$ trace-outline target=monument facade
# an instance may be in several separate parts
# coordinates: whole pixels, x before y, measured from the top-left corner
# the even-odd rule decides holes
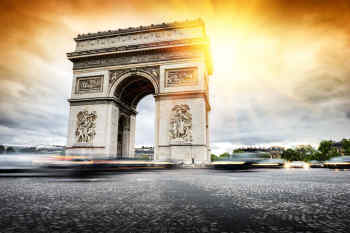
[[[212,66],[208,40],[203,21],[199,19],[192,21],[165,23],[161,24],[79,35],[75,38],[76,46],[75,51],[67,54],[68,58],[73,64],[73,78],[71,98],[69,99],[70,109],[68,133],[67,154],[81,154],[107,157],[133,157],[135,140],[136,108],[139,101],[147,95],[151,94],[155,97],[154,148],[154,160],[167,160],[204,163],[210,161],[209,134],[209,115],[210,107],[208,93],[208,78],[212,73]]]

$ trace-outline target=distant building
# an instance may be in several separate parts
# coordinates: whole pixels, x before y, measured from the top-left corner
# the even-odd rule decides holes
[[[154,152],[154,148],[152,147],[143,146],[139,148],[135,148],[135,158],[154,159],[153,158]]]
[[[272,146],[267,149],[270,154],[272,158],[281,158],[281,156],[283,152],[285,149],[284,147],[280,146]]]
[[[336,150],[340,155],[344,155],[344,149],[343,145],[341,141],[337,142],[333,142],[331,146],[331,147],[336,149]]]

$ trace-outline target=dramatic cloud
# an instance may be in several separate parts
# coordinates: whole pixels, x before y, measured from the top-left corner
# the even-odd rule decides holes
[[[69,97],[72,79],[72,65],[66,58],[65,54],[74,50],[74,37],[79,33],[83,33],[201,17],[205,21],[210,39],[214,65],[214,73],[210,81],[211,88],[210,93],[212,108],[211,117],[211,137],[213,151],[217,153],[230,150],[238,145],[268,145],[279,144],[288,146],[303,143],[316,145],[321,139],[338,139],[350,136],[350,24],[350,2],[346,0],[340,1],[299,0],[289,1],[280,0],[192,1],[111,1],[5,1],[0,6],[2,11],[0,33],[5,36],[0,42],[0,82],[2,89],[0,93],[0,143],[25,144],[65,144],[67,131],[68,105],[66,101]],[[137,145],[152,145],[154,105],[151,95],[142,100],[138,108],[140,112],[137,118]]]

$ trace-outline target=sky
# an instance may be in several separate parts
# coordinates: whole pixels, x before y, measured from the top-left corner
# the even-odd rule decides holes
[[[66,59],[66,53],[74,50],[75,45],[73,39],[77,34],[190,19],[202,18],[206,25],[207,33],[211,42],[211,53],[213,58],[214,72],[210,79],[210,100],[212,108],[210,115],[210,128],[211,148],[214,153],[221,153],[240,146],[269,146],[274,145],[291,146],[301,144],[317,145],[323,139],[338,140],[345,137],[350,138],[350,23],[350,2],[338,0],[242,0],[230,1],[218,0],[122,1],[85,1],[53,1],[13,1],[1,0],[0,32],[3,36],[0,42],[0,86],[0,144],[34,145],[43,144],[66,144],[69,105],[67,100],[70,96],[72,77],[72,63]],[[136,145],[150,145],[154,142],[149,133],[153,132],[154,112],[153,96],[146,96],[138,106]]]

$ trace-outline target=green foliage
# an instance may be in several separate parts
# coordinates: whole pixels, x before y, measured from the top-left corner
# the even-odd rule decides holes
[[[227,152],[226,152],[222,154],[218,157],[222,158],[226,158],[230,157],[230,154]]]
[[[211,161],[216,161],[220,158],[216,155],[214,154],[211,154]]]
[[[320,142],[319,150],[316,150],[310,146],[307,146],[295,149],[288,149],[283,152],[281,156],[284,159],[290,161],[305,161],[316,160],[323,161],[328,160],[333,157],[340,156],[340,154],[335,147],[332,146],[334,142],[329,140],[325,141]]]
[[[341,144],[344,151],[344,154],[350,155],[350,139],[342,139]]]
[[[328,154],[329,150],[330,151],[332,147],[332,145],[334,142],[330,140],[325,140],[321,141],[321,142],[318,149],[321,153],[325,155]]]
[[[261,158],[272,158],[272,155],[269,153],[260,153],[259,156]]]
[[[241,149],[235,149],[234,151],[233,149],[233,154],[238,153],[244,153],[245,151]]]
[[[298,156],[296,151],[292,149],[288,149],[284,151],[283,152],[281,156],[281,158],[286,160],[291,161],[298,160]]]
[[[14,148],[12,147],[8,147],[7,149],[7,153],[15,153],[16,152]]]
[[[322,158],[319,160],[327,160],[333,157],[336,157],[341,155],[333,145],[336,142],[329,140],[322,140],[319,146],[319,150],[321,154],[320,157]],[[345,150],[344,146],[345,144],[345,147],[349,146],[348,141],[350,140],[344,139],[341,142],[341,144],[344,150]]]

